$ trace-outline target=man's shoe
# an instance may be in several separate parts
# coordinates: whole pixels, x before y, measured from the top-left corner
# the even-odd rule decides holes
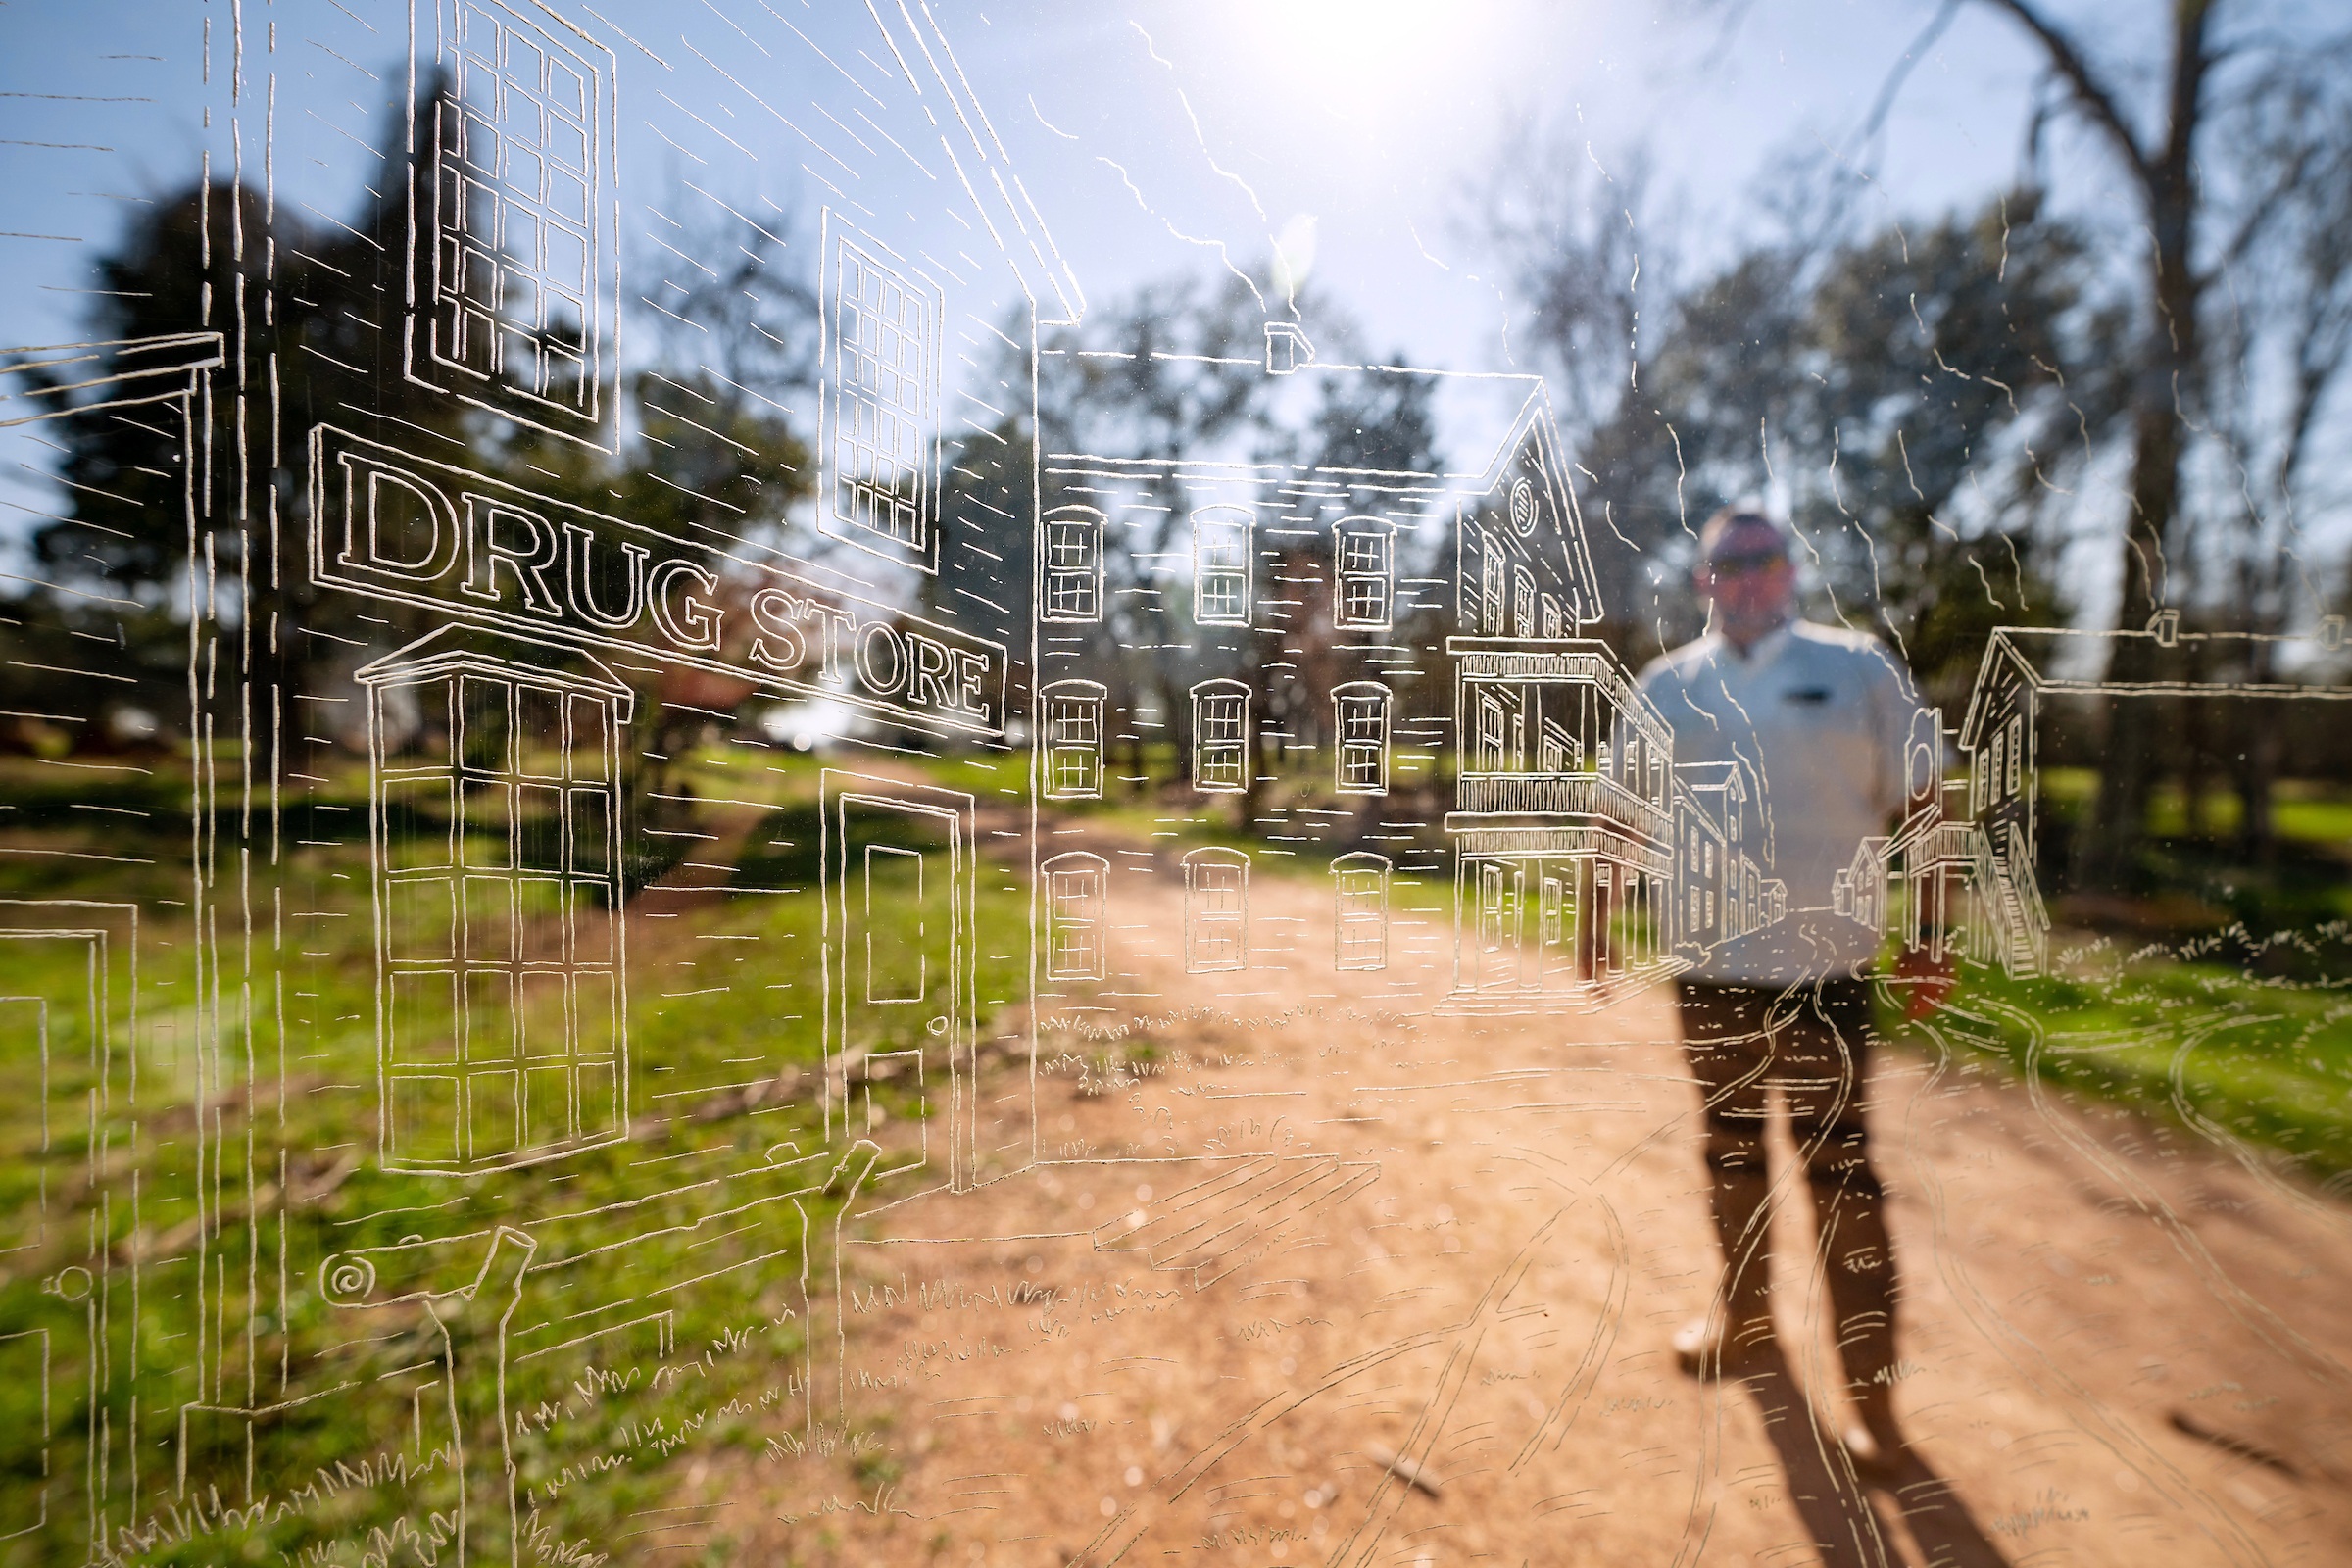
[[[1876,1478],[1883,1478],[1900,1471],[1909,1460],[1909,1451],[1899,1432],[1874,1433],[1870,1427],[1857,1419],[1846,1423],[1839,1433],[1839,1445],[1858,1472]]]
[[[1859,1471],[1881,1478],[1900,1470],[1909,1459],[1908,1447],[1894,1415],[1891,1387],[1874,1380],[1853,1386],[1853,1410],[1839,1430],[1840,1446]]]
[[[1678,1366],[1688,1376],[1698,1380],[1713,1376],[1736,1376],[1756,1368],[1772,1337],[1769,1321],[1750,1321],[1746,1332],[1735,1337],[1725,1333],[1726,1320],[1711,1314],[1690,1321],[1677,1330],[1672,1341]]]

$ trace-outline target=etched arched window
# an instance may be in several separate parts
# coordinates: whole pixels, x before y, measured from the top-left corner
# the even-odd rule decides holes
[[[1385,795],[1388,791],[1392,692],[1378,681],[1349,682],[1333,689],[1337,750],[1335,788],[1342,794]]]
[[[1198,623],[1247,625],[1250,611],[1252,514],[1238,507],[1219,506],[1205,509],[1194,514],[1194,616]]]
[[[1248,889],[1250,860],[1245,853],[1221,848],[1195,849],[1185,857],[1186,888],[1185,955],[1188,972],[1208,973],[1242,970],[1248,962]]]
[[[1359,516],[1345,518],[1334,525],[1335,574],[1335,620],[1338,627],[1353,629],[1389,629],[1393,622],[1395,588],[1395,525],[1382,518]]]
[[[1040,691],[1040,733],[1043,756],[1044,793],[1052,799],[1101,799],[1102,790],[1105,687],[1093,681],[1069,680],[1048,685]]]
[[[1046,913],[1046,974],[1050,980],[1102,979],[1106,972],[1105,911],[1108,866],[1101,858],[1084,852],[1068,852],[1047,860],[1041,868]]]
[[[1044,620],[1061,622],[1097,622],[1102,617],[1104,514],[1091,507],[1066,505],[1048,514],[1044,521],[1043,571],[1040,600]]]
[[[1235,793],[1247,789],[1249,760],[1250,691],[1241,681],[1217,678],[1193,687],[1193,775],[1195,787],[1204,792]]]
[[[1384,857],[1366,851],[1343,855],[1332,861],[1336,916],[1335,966],[1344,971],[1382,970],[1388,965],[1389,890],[1392,862]]]

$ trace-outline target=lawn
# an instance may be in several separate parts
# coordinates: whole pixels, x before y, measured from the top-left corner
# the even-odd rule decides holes
[[[1944,1021],[1950,1041],[2070,1091],[2113,1100],[2186,1129],[2222,1149],[2248,1152],[2336,1189],[2352,1188],[2352,924],[2340,920],[2264,940],[2218,935],[2177,944],[2146,944],[2128,953],[2102,940],[2059,956],[2057,976],[2013,979],[1996,969],[1969,967]],[[2297,962],[2277,962],[2279,950],[2290,951]]]
[[[750,1169],[826,1148],[811,1090],[823,1044],[817,1005],[686,1006],[670,1000],[696,981],[727,983],[733,954],[805,951],[815,900],[747,894],[695,904],[684,916],[630,921],[630,966],[662,979],[628,989],[629,1055],[680,1080],[723,1079],[733,1061],[804,1069],[803,1093],[757,1105],[656,1118],[633,1104],[630,1139],[485,1178],[405,1174],[362,1158],[286,1168],[299,1201],[250,1220],[232,1194],[211,1232],[212,1257],[316,1258],[395,1245],[415,1231],[459,1236],[553,1214],[629,1210],[628,1268],[643,1276],[696,1280],[657,1331],[605,1341],[584,1366],[567,1354],[510,1369],[504,1393],[532,1559],[642,1558],[660,1544],[630,1515],[668,1500],[690,1456],[732,1446],[787,1462],[808,1445],[856,1446],[858,1435],[808,1430],[796,1372],[809,1330],[802,1235],[822,1239],[840,1205],[837,1193],[769,1205],[761,1221],[710,1234],[686,1229],[723,1200],[685,1173]],[[0,1098],[0,1215],[29,1234],[47,1183],[47,1238],[10,1257],[0,1280],[0,1333],[54,1315],[56,1274],[94,1225],[122,1258],[134,1249],[132,1207],[105,1194],[197,1191],[191,1129],[200,1114],[219,1118],[217,1147],[235,1147],[246,1132],[293,1150],[371,1150],[376,1129],[336,1121],[315,1080],[365,1075],[376,1050],[366,769],[355,761],[288,809],[283,884],[303,888],[308,912],[283,944],[285,1034],[302,1052],[281,1103],[255,1107],[233,1084],[200,1107],[192,1009],[158,1006],[158,998],[193,995],[186,762],[153,758],[75,769],[21,758],[0,762],[0,898],[140,902],[139,1140],[109,1149],[101,1193],[66,1180],[88,1152],[89,1122],[57,1112],[85,1088],[86,1041],[50,1038],[46,1096]],[[286,1406],[253,1430],[266,1474],[312,1478],[243,1510],[243,1423],[190,1435],[185,1503],[157,1511],[158,1475],[143,1486],[145,1530],[121,1555],[141,1562],[432,1560],[460,1485],[432,1427],[443,1340],[421,1300],[368,1308],[365,1328],[297,1283],[283,1320],[257,1319],[252,1349],[261,1402]],[[727,886],[780,895],[817,887],[816,759],[788,755],[756,771],[717,748],[696,760],[694,798],[664,821],[686,834],[757,812]],[[114,1379],[104,1417],[120,1431],[182,1400],[192,1299],[188,1242],[149,1223],[139,1253],[183,1258],[147,1269],[135,1324],[118,1300],[113,1353],[163,1372]],[[0,1487],[39,1492],[45,1398],[51,1473],[77,1465],[91,1411],[34,1379],[0,1380]],[[983,899],[978,997],[1015,998],[1025,977],[1025,920]],[[63,947],[12,956],[9,991],[63,995],[76,980]],[[40,1083],[39,1033],[16,1029],[0,1040],[10,1083]],[[58,1560],[63,1541],[42,1530],[0,1543],[0,1565]],[[898,1082],[871,1090],[888,1116],[919,1119],[937,1108]],[[868,918],[910,920],[916,891],[884,881]],[[220,1058],[235,1062],[256,1048],[232,1015],[216,1042]],[[1026,865],[990,863],[983,880],[1016,881]],[[129,998],[114,997],[122,1033]]]

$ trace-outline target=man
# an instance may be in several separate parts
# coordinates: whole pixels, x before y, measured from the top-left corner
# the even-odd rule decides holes
[[[1863,1104],[1872,1002],[1864,974],[1880,944],[1877,934],[1829,910],[1833,881],[1865,837],[1884,833],[1904,803],[1904,761],[1918,708],[1891,654],[1873,637],[1794,619],[1796,576],[1788,530],[1756,509],[1725,508],[1701,531],[1694,586],[1712,607],[1708,633],[1651,662],[1639,684],[1674,729],[1677,761],[1731,761],[1757,786],[1758,861],[1787,884],[1788,918],[1710,949],[1686,975],[1680,997],[1688,1061],[1702,1090],[1713,1213],[1727,1268],[1720,1308],[1677,1333],[1677,1357],[1692,1376],[1751,1366],[1771,1337],[1765,1129],[1769,1088],[1778,1086],[1810,1190],[1854,1418],[1842,1432],[1846,1448],[1866,1466],[1890,1463],[1903,1446],[1892,1409],[1895,1282],[1879,1183],[1868,1157]]]

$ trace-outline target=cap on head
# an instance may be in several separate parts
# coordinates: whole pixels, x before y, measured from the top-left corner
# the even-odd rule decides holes
[[[1701,562],[1714,559],[1724,547],[1727,537],[1736,531],[1744,536],[1738,550],[1741,556],[1760,555],[1775,547],[1784,558],[1791,557],[1791,542],[1788,530],[1784,524],[1757,507],[1745,505],[1733,505],[1722,508],[1707,520],[1698,536],[1698,555]],[[1769,535],[1771,544],[1762,545],[1764,535]]]

